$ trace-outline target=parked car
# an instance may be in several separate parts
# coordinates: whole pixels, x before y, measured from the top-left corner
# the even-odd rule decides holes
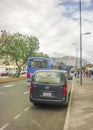
[[[72,77],[67,77],[62,71],[58,70],[39,70],[37,71],[33,74],[32,79],[30,86],[30,100],[34,105],[43,104],[59,104],[64,106],[68,106],[69,98],[71,90],[71,83]]]
[[[4,71],[0,73],[1,76],[8,76],[8,72],[6,71]]]
[[[26,71],[22,71],[21,70],[20,75],[26,75]]]
[[[8,77],[17,77],[18,73],[19,72],[15,70],[11,70],[8,75],[10,76]]]

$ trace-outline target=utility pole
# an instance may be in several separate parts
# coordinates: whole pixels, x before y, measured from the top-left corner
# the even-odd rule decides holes
[[[81,0],[79,1],[80,9],[79,7],[80,11],[80,84],[82,87],[82,23],[81,18],[82,20],[81,15]]]

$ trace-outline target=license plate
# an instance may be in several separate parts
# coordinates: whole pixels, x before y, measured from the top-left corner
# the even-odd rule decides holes
[[[43,92],[43,96],[51,97],[52,95],[52,93],[50,92]]]

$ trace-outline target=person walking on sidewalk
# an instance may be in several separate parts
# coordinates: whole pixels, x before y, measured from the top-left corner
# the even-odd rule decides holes
[[[88,70],[86,70],[86,76],[88,79]]]
[[[78,79],[80,75],[79,69],[77,73]]]
[[[93,81],[93,69],[91,72],[91,78]]]

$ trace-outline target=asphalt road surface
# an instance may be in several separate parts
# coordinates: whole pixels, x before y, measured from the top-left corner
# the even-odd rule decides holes
[[[63,107],[57,106],[44,106],[46,105],[40,106],[34,106],[31,102],[30,104],[29,95],[29,90],[28,83],[25,81],[27,80],[22,80],[18,81],[5,83],[0,84],[0,130],[63,130],[65,119],[67,109]]]

